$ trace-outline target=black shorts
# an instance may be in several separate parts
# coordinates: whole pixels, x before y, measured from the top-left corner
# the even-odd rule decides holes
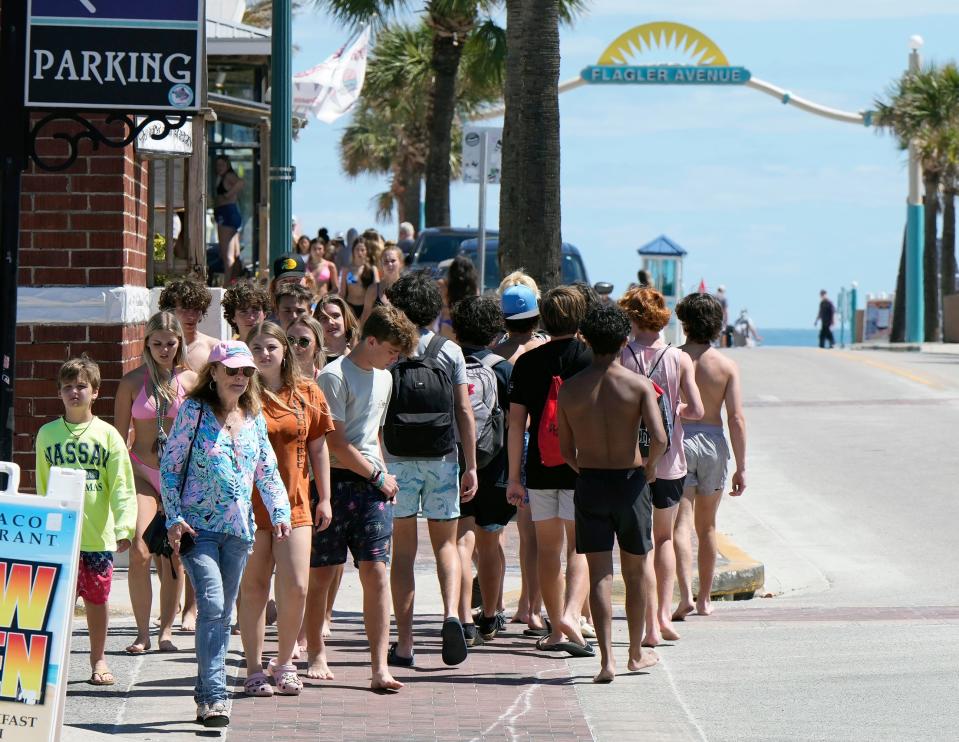
[[[516,507],[510,504],[506,498],[506,488],[489,485],[481,483],[473,499],[464,503],[460,502],[460,518],[471,517],[475,518],[476,525],[491,532],[495,532],[506,526],[513,518],[517,511]]]
[[[581,554],[608,551],[612,551],[615,539],[623,551],[641,556],[652,550],[652,506],[649,487],[646,482],[643,469],[637,468],[616,470],[594,469],[581,469],[574,494],[576,538],[576,551]]]
[[[323,531],[313,533],[310,563],[311,568],[345,564],[348,548],[357,567],[362,561],[383,562],[389,565],[393,530],[393,502],[385,499],[381,491],[355,473],[334,469],[331,473],[331,499],[332,523]]]
[[[679,503],[682,497],[684,485],[686,477],[684,476],[678,479],[668,480],[658,478],[650,484],[651,496],[653,504],[656,509],[667,509],[673,507]]]

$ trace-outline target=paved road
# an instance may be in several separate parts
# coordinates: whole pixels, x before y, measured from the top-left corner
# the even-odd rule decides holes
[[[720,604],[714,617],[687,620],[681,641],[660,649],[661,664],[646,674],[619,677],[611,687],[588,683],[595,660],[544,660],[517,639],[493,643],[456,671],[435,672],[430,639],[423,648],[427,669],[413,678],[410,700],[382,699],[363,691],[362,673],[347,669],[333,688],[312,690],[288,709],[279,699],[267,705],[239,700],[231,738],[284,740],[322,737],[402,739],[458,738],[570,740],[584,737],[582,718],[594,739],[731,740],[853,740],[954,739],[959,717],[954,701],[959,691],[959,572],[953,568],[959,507],[956,494],[959,466],[951,444],[959,422],[959,356],[762,348],[734,352],[742,366],[750,437],[749,488],[741,500],[726,499],[720,512],[720,529],[766,565],[768,599]],[[99,689],[71,685],[67,723],[144,739],[195,739],[198,731],[176,720],[190,712],[187,681],[170,677],[172,668],[190,668],[187,657],[136,659],[138,679],[124,711],[116,710],[120,697],[98,699]],[[334,660],[349,664],[356,655],[355,628],[344,615],[341,650],[333,649]],[[417,597],[425,611],[436,612],[435,580],[427,580]],[[354,710],[366,706],[370,720],[361,736]],[[617,621],[618,653],[625,655],[625,626]],[[396,727],[371,722],[384,713],[398,720]],[[450,704],[469,721],[450,722]],[[502,684],[493,681],[499,670],[509,675]],[[74,664],[71,675],[79,680],[83,669]],[[350,597],[337,606],[352,611]]]

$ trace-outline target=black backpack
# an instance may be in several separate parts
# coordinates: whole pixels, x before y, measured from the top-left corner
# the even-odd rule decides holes
[[[453,404],[454,396],[452,379],[438,359],[439,350],[448,339],[436,334],[430,341],[423,355],[402,360],[392,367],[393,386],[384,431],[384,443],[390,455],[414,458],[430,458],[444,456],[455,449]]]

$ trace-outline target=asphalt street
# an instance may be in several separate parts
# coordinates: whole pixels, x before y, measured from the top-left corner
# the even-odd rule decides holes
[[[680,626],[682,640],[658,649],[662,662],[645,673],[619,676],[611,686],[594,686],[589,679],[598,670],[595,659],[566,659],[570,697],[596,740],[954,740],[959,723],[959,572],[953,566],[957,541],[959,464],[951,448],[959,421],[959,356],[873,351],[761,348],[729,351],[742,367],[749,442],[747,491],[742,498],[725,498],[719,513],[719,528],[747,553],[765,564],[767,598],[717,604],[713,617],[691,617]],[[118,693],[109,698],[80,682],[87,673],[83,656],[72,663],[66,722],[77,727],[146,739],[195,739],[199,731],[183,720],[190,713],[189,679],[171,677],[172,671],[193,672],[188,655],[115,659],[118,675],[137,679],[128,696]],[[555,691],[556,673],[529,675],[529,682],[502,689],[502,710],[486,739],[569,739],[556,731],[551,737],[527,734],[523,725]],[[417,611],[438,613],[435,579],[425,563],[418,573]],[[350,569],[337,608],[353,612],[359,607]],[[625,621],[615,621],[617,657],[625,670]],[[278,729],[265,739],[314,739],[301,730],[287,735]]]

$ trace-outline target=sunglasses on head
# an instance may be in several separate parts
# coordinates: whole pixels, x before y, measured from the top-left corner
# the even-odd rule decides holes
[[[234,368],[223,366],[224,370],[227,375],[231,377],[235,376],[241,371],[245,377],[250,378],[256,373],[256,369],[251,367]]]
[[[311,342],[310,338],[306,337],[302,337],[298,338],[291,336],[286,337],[292,346],[298,346],[301,348],[307,348],[310,346]]]

